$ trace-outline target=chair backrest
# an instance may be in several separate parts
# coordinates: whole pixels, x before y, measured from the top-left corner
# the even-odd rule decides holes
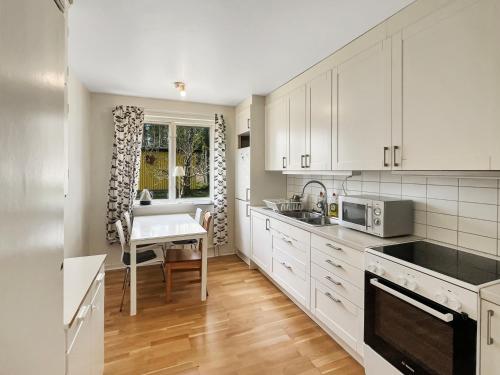
[[[132,227],[131,222],[131,218],[129,212],[128,213],[127,211],[123,213],[123,216],[125,220],[125,225],[127,226],[127,230],[129,234],[130,235]]]
[[[202,226],[207,232],[208,233],[210,228],[211,222],[213,217],[211,213],[207,211],[203,216],[203,221]],[[201,253],[202,249],[202,241],[204,240],[200,240],[199,243],[199,250]]]
[[[119,220],[115,222],[115,226],[118,234],[121,246],[121,259],[123,263],[124,255],[125,251],[126,253],[126,242],[122,224],[121,220]]]
[[[198,207],[196,210],[195,217],[195,221],[200,224],[201,224],[201,218],[203,210],[202,209]]]

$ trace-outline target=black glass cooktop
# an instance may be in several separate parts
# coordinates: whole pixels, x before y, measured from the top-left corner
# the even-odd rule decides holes
[[[500,262],[492,259],[476,255],[424,241],[416,241],[412,242],[385,246],[376,247],[372,248],[377,251],[402,260],[445,275],[473,285],[479,285],[496,280],[500,279]]]

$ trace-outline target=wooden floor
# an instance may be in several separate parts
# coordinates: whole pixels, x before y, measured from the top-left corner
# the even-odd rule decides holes
[[[199,285],[196,271],[174,275],[173,303],[164,303],[164,285],[159,267],[140,268],[138,272],[138,314],[134,318],[128,315],[128,295],[123,313],[119,312],[123,271],[109,271],[106,276],[105,341],[105,374],[212,374],[216,375],[231,374],[342,374],[351,375],[364,374],[362,367],[271,283],[256,270],[250,270],[236,255],[209,259],[208,287],[210,295],[204,304],[199,299]]]

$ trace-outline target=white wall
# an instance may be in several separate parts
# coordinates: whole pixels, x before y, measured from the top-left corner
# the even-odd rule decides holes
[[[112,118],[112,110],[117,105],[133,105],[143,107],[148,110],[197,114],[213,115],[217,113],[223,114],[227,124],[227,151],[226,155],[227,163],[228,209],[229,235],[229,244],[220,253],[226,253],[233,252],[234,182],[234,152],[235,148],[234,139],[234,107],[219,106],[207,104],[124,96],[96,93],[91,93],[91,108],[90,127],[92,136],[91,141],[91,212],[89,220],[89,245],[91,254],[108,254],[106,267],[112,268],[121,266],[120,259],[120,251],[118,246],[110,246],[106,240],[106,217],[107,195],[112,152],[114,126]]]
[[[64,210],[64,251],[65,257],[85,256],[89,254],[89,226],[91,173],[90,164],[91,144],[90,139],[91,135],[90,126],[90,93],[84,85],[79,81],[74,72],[70,71],[68,83],[68,101],[69,107],[66,132],[66,153],[68,173],[67,188]]]
[[[500,180],[494,179],[485,179],[409,176],[394,175],[385,171],[365,171],[359,176],[353,176],[345,181],[345,177],[335,176],[288,176],[287,181],[288,195],[301,192],[305,183],[312,179],[320,179],[328,189],[328,198],[330,202],[333,193],[344,194],[342,187],[343,184],[348,194],[364,194],[390,196],[414,200],[414,234],[432,240],[444,243],[446,245],[496,257],[500,256]],[[311,185],[306,190],[309,205],[317,200],[322,187]]]

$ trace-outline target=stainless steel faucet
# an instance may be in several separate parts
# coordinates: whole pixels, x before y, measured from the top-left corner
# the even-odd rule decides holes
[[[324,192],[323,200],[320,207],[323,216],[326,217],[327,215],[328,204],[327,203],[327,190],[325,186],[321,181],[316,180],[312,180],[307,182],[304,186],[302,191],[301,198],[305,197],[304,196],[304,193],[307,186],[314,183],[318,184],[323,188]]]

